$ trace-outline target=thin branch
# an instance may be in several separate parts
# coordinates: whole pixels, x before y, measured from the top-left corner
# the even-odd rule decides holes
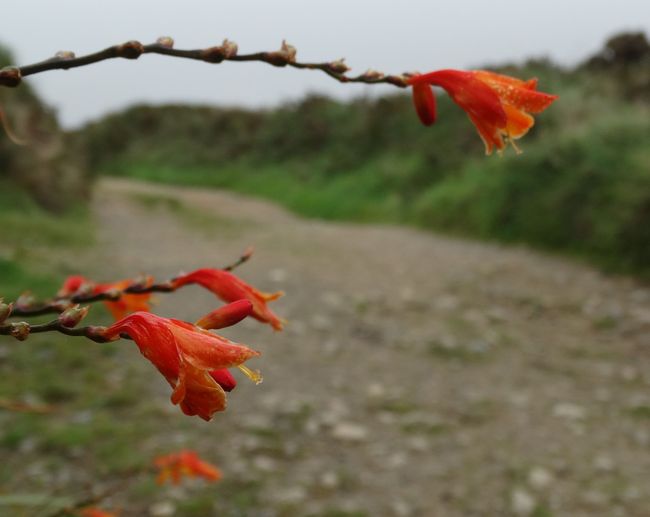
[[[43,302],[38,302],[28,297],[23,304],[20,299],[12,306],[11,317],[33,317],[48,314],[61,313],[75,304],[87,304],[102,301],[118,301],[123,295],[134,294],[163,293],[170,293],[175,291],[179,288],[175,286],[172,279],[159,283],[140,283],[136,280],[133,284],[122,290],[113,289],[100,293],[93,293],[83,292],[66,296],[59,296]],[[253,248],[249,246],[236,261],[222,268],[226,271],[231,271],[248,261],[253,253]]]
[[[355,76],[345,75],[350,70],[343,59],[320,63],[296,62],[296,49],[284,41],[280,50],[238,55],[238,47],[236,43],[226,40],[219,46],[187,50],[173,48],[173,39],[168,37],[160,37],[156,43],[144,45],[137,41],[131,41],[83,56],[77,57],[70,51],[59,52],[53,57],[44,61],[20,67],[13,66],[0,69],[0,86],[16,87],[24,77],[51,70],[66,70],[116,58],[137,59],[143,54],[157,54],[180,58],[197,60],[217,64],[225,61],[240,62],[258,61],[279,67],[287,66],[299,69],[319,70],[341,83],[390,84],[399,87],[406,87],[409,74],[389,75],[373,70],[368,70],[362,74]]]
[[[105,335],[106,327],[100,326],[90,326],[74,328],[68,327],[63,324],[59,318],[43,324],[30,324],[26,322],[13,322],[0,325],[0,335],[9,335],[21,341],[25,340],[32,334],[48,332],[58,332],[70,336],[80,336],[89,339],[98,343],[104,343],[112,341],[114,339],[108,339]],[[131,339],[126,335],[120,335],[125,339]]]
[[[228,271],[232,271],[249,260],[252,256],[254,252],[253,246],[249,246],[236,261],[222,268],[223,270]]]

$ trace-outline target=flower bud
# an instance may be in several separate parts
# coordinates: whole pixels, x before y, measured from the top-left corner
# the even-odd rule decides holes
[[[5,86],[14,87],[18,86],[21,82],[22,78],[21,73],[19,68],[11,66],[0,69],[0,84]]]
[[[67,309],[59,315],[58,320],[60,324],[64,327],[69,328],[73,328],[76,326],[85,318],[89,311],[89,306],[81,307],[76,305]]]
[[[0,324],[1,324],[11,315],[13,308],[13,303],[5,304],[2,298],[0,298]]]
[[[76,297],[86,297],[90,296],[94,294],[95,287],[94,284],[90,283],[83,283],[75,292],[71,294]]]
[[[174,45],[174,39],[168,36],[162,36],[157,39],[156,42],[159,46],[170,49],[172,49]]]
[[[54,57],[57,59],[64,60],[70,60],[75,58],[76,57],[74,52],[70,51],[60,51],[56,53]]]
[[[129,286],[129,288],[145,289],[149,287],[153,284],[154,278],[150,275],[141,275],[136,277]]]
[[[10,335],[20,341],[24,341],[28,338],[30,331],[30,325],[25,322],[19,322],[10,324]]]
[[[328,68],[333,72],[339,74],[343,74],[349,71],[350,69],[344,61],[344,58],[341,58],[341,59],[328,63]]]
[[[136,59],[140,57],[144,51],[144,47],[139,41],[131,40],[116,47],[116,55],[123,58],[130,59]]]
[[[251,245],[246,248],[241,257],[241,259],[246,261],[250,259],[254,253],[254,247],[255,246]]]
[[[264,54],[265,60],[269,63],[275,66],[281,67],[285,66],[289,63],[294,63],[296,60],[297,49],[293,46],[287,43],[286,40],[283,40],[280,51],[268,52]]]
[[[86,333],[85,333],[88,338],[94,341],[101,342],[106,342],[115,341],[121,338],[119,335],[110,338],[106,336],[108,328],[103,326],[91,326],[87,328]]]
[[[407,87],[409,83],[407,77],[404,75],[391,75],[386,77],[386,81],[389,83],[399,87]]]
[[[436,99],[431,86],[426,83],[417,83],[412,86],[412,95],[415,108],[418,115],[423,125],[428,126],[432,125],[436,119]]]
[[[224,39],[221,46],[223,51],[224,57],[227,59],[236,56],[238,51],[238,45],[234,42],[227,39]]]
[[[60,313],[62,313],[73,305],[68,299],[59,299],[61,300],[56,300],[53,302],[51,304],[52,309]]]
[[[201,51],[201,59],[207,62],[214,63],[221,63],[225,59],[231,58],[236,54],[238,49],[237,44],[226,39],[225,39],[221,45],[208,48]]]
[[[86,278],[80,275],[74,275],[67,277],[62,286],[57,293],[57,297],[63,298],[75,295],[87,295],[92,293],[93,287]],[[84,289],[82,293],[82,288]]]
[[[118,300],[122,297],[123,293],[123,291],[119,289],[115,288],[111,288],[106,290],[101,293],[102,294],[107,298],[114,301]]]
[[[216,47],[211,47],[201,50],[201,60],[211,63],[221,63],[225,58],[222,46],[214,46]]]
[[[369,81],[378,80],[384,78],[385,74],[379,71],[371,69],[368,69],[361,77],[365,80],[371,80]]]
[[[293,46],[287,43],[286,40],[283,40],[281,48],[281,52],[286,55],[288,61],[291,62],[295,62],[296,59],[297,49]]]
[[[22,310],[27,310],[33,307],[36,301],[35,297],[28,290],[19,296],[15,303],[16,307]]]
[[[242,299],[219,308],[209,313],[197,321],[196,325],[205,329],[220,329],[234,325],[242,320],[251,314],[253,310],[253,304],[248,300]]]

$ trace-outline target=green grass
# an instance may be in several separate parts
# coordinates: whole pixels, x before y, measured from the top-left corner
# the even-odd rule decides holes
[[[94,242],[93,225],[86,208],[76,205],[63,215],[54,215],[37,205],[26,192],[7,181],[0,181],[0,260],[0,296],[11,301],[27,289],[40,298],[53,295],[59,287],[64,274],[69,273],[54,258],[58,252],[73,249],[80,249]]]
[[[643,419],[650,420],[650,405],[639,405],[626,409],[625,414],[628,416],[639,419]]]
[[[189,186],[205,186],[228,189],[237,192],[273,200],[304,216],[336,220],[344,220],[394,222],[398,220],[399,202],[397,196],[383,196],[381,181],[373,164],[369,164],[364,169],[353,175],[344,175],[334,178],[316,176],[300,180],[301,164],[255,166],[248,164],[235,164],[225,168],[193,167],[186,168],[164,167],[143,163],[133,163],[117,167],[122,175],[148,181]],[[187,210],[179,205],[172,207],[179,215],[188,216]]]
[[[10,301],[15,299],[22,293],[27,290],[40,297],[47,297],[56,292],[60,284],[56,277],[43,273],[37,273],[23,266],[14,260],[9,260],[0,258],[0,297],[4,297],[5,301]]]
[[[71,207],[63,214],[55,215],[47,211],[38,205],[28,193],[6,180],[0,180],[0,229],[0,250],[10,248],[18,250],[41,246],[69,248],[70,247],[82,247],[93,242],[92,226],[87,209],[80,204]]]

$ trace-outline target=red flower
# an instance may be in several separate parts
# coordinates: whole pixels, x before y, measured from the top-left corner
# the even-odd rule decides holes
[[[224,390],[231,390],[234,386],[234,379],[226,369],[237,366],[254,381],[261,382],[261,377],[258,372],[253,372],[243,365],[244,361],[261,354],[245,346],[232,342],[222,337],[183,321],[164,318],[147,312],[136,312],[115,323],[105,331],[105,336],[109,339],[125,334],[135,341],[142,354],[152,362],[173,388],[171,398],[172,404],[179,404],[184,413],[191,416],[196,415],[209,422],[215,412],[222,411],[226,408],[226,398]]]
[[[198,284],[209,290],[222,300],[226,302],[233,302],[244,299],[249,300],[252,304],[252,316],[259,321],[270,324],[274,330],[282,330],[285,321],[280,318],[268,308],[267,303],[281,297],[284,293],[280,291],[273,293],[265,293],[258,290],[243,281],[230,272],[223,270],[205,268],[180,276],[173,280],[173,285],[177,288],[189,284]]]
[[[86,279],[83,276],[75,275],[67,278],[62,287],[58,292],[58,296],[62,297],[71,296],[87,285],[92,294],[101,294],[110,291],[120,292],[134,284],[135,280],[129,279],[122,280],[112,283],[96,284]],[[103,301],[104,304],[116,321],[131,313],[141,311],[149,312],[150,308],[149,301],[151,296],[150,292],[141,294],[122,294],[120,298],[114,301]],[[153,284],[153,277],[147,276],[144,283],[145,287]]]
[[[182,476],[197,477],[201,477],[211,482],[215,482],[221,479],[222,475],[221,471],[215,466],[201,460],[196,452],[189,450],[184,450],[177,453],[157,457],[154,461],[154,465],[160,470],[156,480],[158,484],[162,484],[170,479],[173,484],[179,484]]]
[[[434,72],[413,76],[408,80],[413,89],[413,98],[417,113],[424,125],[431,125],[435,120],[435,100],[430,85],[441,86],[461,108],[466,112],[478,131],[485,144],[487,154],[491,154],[494,147],[501,151],[508,141],[518,150],[513,140],[523,137],[534,124],[534,120],[530,113],[539,113],[546,109],[558,96],[536,91],[537,79],[525,81],[492,72],[484,71],[439,70]]]

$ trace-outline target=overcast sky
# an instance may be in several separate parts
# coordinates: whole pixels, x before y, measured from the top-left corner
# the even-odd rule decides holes
[[[479,65],[547,56],[563,64],[573,64],[599,49],[606,37],[623,30],[642,30],[650,34],[650,0],[405,0],[401,2],[384,0],[155,0],[2,0],[0,42],[12,47],[18,64],[27,64],[52,56],[57,50],[72,50],[79,55],[134,38],[148,44],[163,34],[174,37],[177,48],[196,48],[219,44],[225,36],[237,42],[242,53],[277,48],[284,37],[297,48],[299,60],[320,61],[345,57],[355,73],[372,67],[392,74],[412,70],[426,71],[441,68],[469,68]],[[261,63],[229,63],[214,65],[147,54],[135,62],[116,60],[66,72],[53,70],[27,79],[51,105],[56,107],[63,123],[69,127],[137,102],[189,102],[225,105],[268,106],[303,96],[306,92],[323,92],[339,98],[382,93],[389,87],[342,85],[318,72],[277,69]]]

